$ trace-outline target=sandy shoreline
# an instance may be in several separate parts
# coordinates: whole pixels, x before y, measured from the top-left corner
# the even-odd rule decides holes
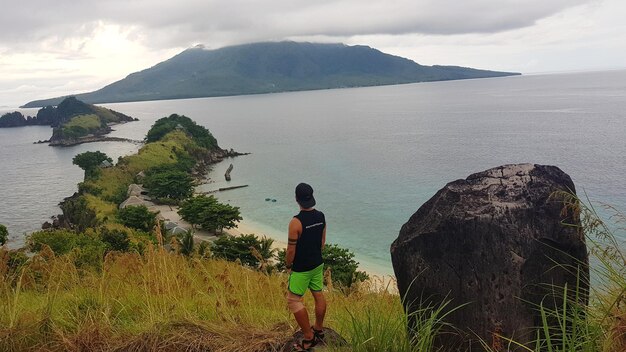
[[[360,265],[359,270],[366,272],[370,277],[371,284],[374,289],[382,289],[389,288],[389,291],[396,292],[395,283],[395,277],[388,275],[382,274],[371,269]],[[179,207],[166,205],[156,205],[149,208],[158,212],[167,221],[176,223],[181,227],[188,230],[193,228],[190,224],[183,220],[177,212]],[[224,230],[228,235],[237,236],[244,234],[255,234],[258,236],[263,236],[264,232],[245,221],[241,221],[235,228]],[[214,241],[217,237],[212,233],[204,230],[194,229],[194,237],[199,240],[208,241]],[[273,248],[279,249],[283,249],[287,247],[286,241],[282,241],[268,235],[267,237],[274,239]]]

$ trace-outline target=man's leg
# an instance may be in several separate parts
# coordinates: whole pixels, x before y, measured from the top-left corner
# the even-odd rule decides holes
[[[315,321],[314,328],[319,331],[323,329],[323,323],[326,311],[326,301],[323,292],[323,279],[324,265],[322,264],[316,268],[312,270],[312,275],[309,287],[313,295],[315,302]]]
[[[302,297],[306,291],[306,290],[309,285],[310,277],[309,273],[292,272],[289,278],[287,298],[288,305],[303,333],[305,340],[312,340],[314,336],[310,323],[308,313],[303,303]],[[306,349],[311,345],[303,344],[302,347]]]
[[[313,339],[313,332],[310,325],[308,312],[302,302],[302,297],[299,296],[289,291],[287,297],[289,307],[302,331],[304,336],[304,339],[309,340]]]
[[[326,301],[323,292],[319,291],[319,292],[312,291],[315,303],[315,321],[314,328],[319,331],[323,329],[323,322],[325,317],[326,311]]]

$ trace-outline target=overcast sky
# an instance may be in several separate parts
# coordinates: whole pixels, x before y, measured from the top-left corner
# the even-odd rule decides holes
[[[528,73],[626,68],[626,1],[619,0],[297,0],[56,0],[0,0],[0,106],[17,106],[32,100],[94,90],[136,71],[147,68],[197,44],[203,44],[208,48],[258,41],[294,40],[368,45],[384,52],[409,58],[421,64],[445,64]]]

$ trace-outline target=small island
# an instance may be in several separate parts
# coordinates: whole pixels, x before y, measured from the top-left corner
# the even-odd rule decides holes
[[[40,109],[35,117],[25,116],[18,111],[5,114],[0,117],[0,128],[31,126],[50,126],[54,129],[50,139],[46,141],[41,141],[37,143],[48,143],[52,146],[69,146],[84,143],[109,140],[116,141],[129,141],[123,138],[109,137],[104,136],[112,131],[112,125],[129,122],[138,120],[122,113],[109,109],[85,103],[73,97],[68,97],[56,106],[48,106]]]

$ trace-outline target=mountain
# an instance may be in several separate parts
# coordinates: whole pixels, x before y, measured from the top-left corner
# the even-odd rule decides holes
[[[324,44],[289,42],[267,42],[226,47],[214,50],[207,50],[200,46],[189,49],[148,69],[134,73],[97,91],[74,95],[87,103],[121,102],[236,95],[351,87],[382,85],[447,80],[493,77],[515,75],[520,73],[488,71],[454,66],[424,66],[407,59],[383,53],[367,46],[350,46],[342,44]],[[38,107],[58,104],[64,97],[29,102],[23,107]]]

